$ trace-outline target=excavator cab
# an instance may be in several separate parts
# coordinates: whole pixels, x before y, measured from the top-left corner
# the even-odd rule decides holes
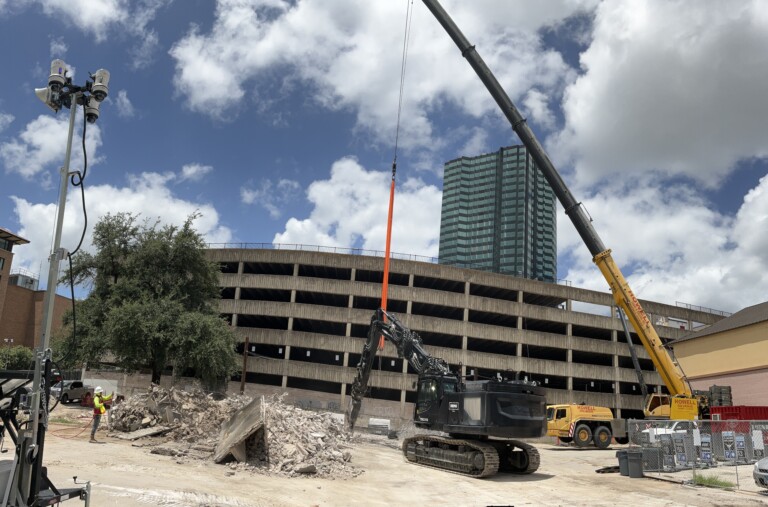
[[[414,421],[417,426],[421,426],[428,427],[440,420],[441,416],[445,411],[443,405],[446,401],[446,396],[451,397],[450,393],[455,393],[459,392],[459,382],[456,376],[429,375],[420,377],[418,382],[417,391],[417,400],[414,409]]]

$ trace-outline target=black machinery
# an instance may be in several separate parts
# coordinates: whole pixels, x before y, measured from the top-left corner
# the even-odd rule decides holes
[[[58,505],[62,501],[76,498],[84,501],[86,507],[89,505],[90,491],[90,482],[75,488],[56,488],[47,475],[47,469],[43,464],[43,453],[48,422],[48,416],[50,399],[50,380],[59,378],[51,372],[50,361],[44,361],[41,386],[42,395],[34,396],[32,391],[34,371],[0,370],[0,419],[2,423],[0,429],[0,449],[3,453],[7,451],[4,447],[6,434],[10,437],[15,447],[13,459],[0,460],[0,505],[13,507]],[[37,408],[38,414],[34,413],[33,407]]]
[[[546,432],[546,402],[543,388],[535,382],[519,379],[463,380],[459,373],[451,371],[444,360],[430,356],[424,349],[419,335],[406,327],[393,315],[379,308],[373,316],[351,391],[351,399],[346,415],[348,429],[353,430],[366,392],[379,340],[382,336],[394,344],[400,358],[404,358],[418,374],[417,395],[413,418],[415,426],[422,429],[443,432],[448,435],[425,434],[405,438],[402,447],[406,459],[411,462],[478,478],[492,476],[499,471],[523,474],[533,473],[539,468],[539,453],[533,446],[514,439],[542,437]]]

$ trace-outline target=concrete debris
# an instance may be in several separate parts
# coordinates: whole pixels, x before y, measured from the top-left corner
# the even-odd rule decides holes
[[[247,461],[247,447],[267,447],[266,436],[264,429],[264,407],[260,399],[256,399],[235,413],[231,418],[222,425],[213,458],[216,463],[221,463],[234,459],[241,462]]]
[[[195,443],[207,441],[215,446],[215,440],[222,422],[230,418],[231,414],[251,401],[247,396],[232,396],[220,401],[215,401],[212,396],[205,394],[200,388],[187,391],[172,388],[166,389],[153,384],[147,392],[132,396],[113,408],[110,417],[110,427],[112,431],[131,432],[158,425],[172,427],[168,434],[173,440],[191,443]]]
[[[351,465],[351,436],[332,413],[305,410],[282,402],[283,396],[273,396],[266,399],[264,405],[266,442],[263,446],[264,439],[254,439],[255,445],[247,446],[247,462],[229,465],[230,466],[292,477],[309,474],[329,478],[348,478],[358,476],[363,471]]]
[[[351,464],[352,438],[336,414],[306,410],[283,403],[285,395],[268,397],[262,402],[243,395],[230,396],[219,401],[199,390],[184,391],[172,388],[166,389],[153,385],[148,391],[125,400],[110,411],[110,430],[118,436],[117,432],[133,437],[161,433],[164,441],[152,447],[152,453],[170,456],[177,460],[212,460],[216,454],[218,461],[232,460],[226,464],[234,471],[245,471],[290,477],[315,476],[336,479],[352,478],[363,472]],[[256,405],[258,409],[247,409],[249,405]]]
[[[151,427],[145,428],[130,432],[114,434],[115,437],[125,440],[136,440],[145,437],[159,435],[171,431],[172,427],[162,426],[155,426]]]

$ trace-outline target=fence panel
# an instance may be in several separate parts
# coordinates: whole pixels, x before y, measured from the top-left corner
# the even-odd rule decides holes
[[[768,421],[750,421],[738,420],[716,421],[707,420],[687,421],[653,420],[629,420],[628,425],[630,449],[641,450],[644,474],[682,482],[727,488],[734,488],[752,491],[765,491],[754,483],[752,473],[754,463],[767,456],[768,440]]]

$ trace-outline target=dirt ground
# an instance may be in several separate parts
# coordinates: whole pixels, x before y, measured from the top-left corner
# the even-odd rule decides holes
[[[768,505],[768,494],[698,488],[650,478],[634,479],[616,474],[597,474],[595,469],[617,465],[615,450],[580,450],[538,443],[542,464],[538,473],[528,476],[498,475],[489,479],[478,480],[405,463],[396,441],[370,435],[350,449],[353,463],[365,471],[357,477],[347,480],[271,477],[208,462],[190,461],[149,453],[151,438],[130,442],[99,434],[100,444],[89,443],[87,425],[90,417],[87,410],[69,406],[56,409],[46,443],[44,462],[55,485],[60,488],[72,487],[74,475],[81,481],[90,480],[92,485],[91,505],[95,507],[164,506],[194,507],[329,506],[389,506],[398,505],[451,506],[562,505],[723,506]],[[78,500],[70,500],[62,505],[82,505]],[[74,420],[76,424],[58,424],[66,418]],[[12,450],[3,457],[12,460]]]

